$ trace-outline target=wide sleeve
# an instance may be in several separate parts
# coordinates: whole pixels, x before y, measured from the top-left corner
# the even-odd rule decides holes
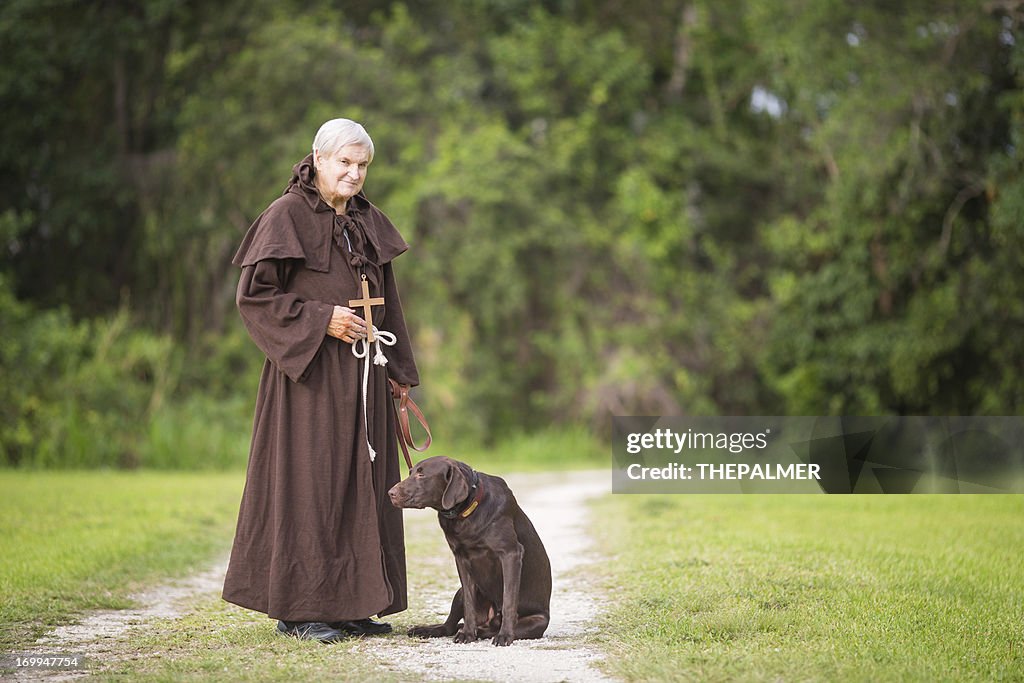
[[[390,378],[401,384],[415,386],[419,385],[419,377],[413,354],[411,342],[406,323],[396,280],[394,274],[392,264],[389,262],[383,265],[384,279],[384,295],[386,306],[384,328],[396,335],[396,344],[390,348],[388,353],[389,361],[386,367]]]
[[[236,302],[243,321],[251,337],[272,363],[293,381],[298,382],[304,379],[312,362],[324,341],[328,324],[333,314],[333,305],[311,300],[304,300],[295,294],[284,291],[285,272],[289,262],[280,260],[261,260],[254,264],[243,267],[236,294]]]

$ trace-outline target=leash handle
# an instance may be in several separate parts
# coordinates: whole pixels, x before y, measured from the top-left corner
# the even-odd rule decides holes
[[[411,448],[418,452],[424,452],[431,445],[432,437],[430,428],[421,410],[409,395],[410,386],[398,384],[395,380],[388,378],[393,398],[398,400],[397,419],[396,430],[399,443],[409,470],[413,467],[412,461],[408,449]],[[417,446],[412,436],[409,415],[411,411],[415,416],[426,433],[426,439],[422,446]]]

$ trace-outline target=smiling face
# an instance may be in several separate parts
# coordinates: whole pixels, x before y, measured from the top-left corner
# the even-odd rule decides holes
[[[314,153],[314,163],[316,170],[315,183],[325,201],[340,212],[344,211],[348,200],[362,189],[365,180],[370,157],[370,150],[360,145],[350,144],[341,148],[333,155],[321,155],[318,151]]]

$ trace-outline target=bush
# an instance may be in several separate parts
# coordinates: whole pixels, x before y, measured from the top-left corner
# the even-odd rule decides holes
[[[146,468],[159,469],[188,469],[192,470],[244,468],[247,461],[253,414],[253,401],[255,394],[221,399],[197,392],[186,399],[176,402],[153,414],[148,421],[148,428],[140,450],[140,464]]]
[[[0,277],[0,328],[5,330],[0,345],[0,465],[47,468],[223,468],[244,465],[251,422],[257,354],[236,335],[205,341],[193,362],[170,337],[133,327],[127,309],[107,318],[74,322],[66,309],[37,311],[14,298]]]
[[[149,417],[159,409],[173,390],[179,371],[181,355],[169,338],[130,328],[128,312],[122,311],[110,318],[75,323],[65,309],[36,312],[13,298],[0,283],[0,322],[7,332],[0,343],[0,367],[6,380],[0,393],[0,413],[4,417],[0,440],[0,462],[7,465],[46,467],[136,467],[139,463],[139,441]]]

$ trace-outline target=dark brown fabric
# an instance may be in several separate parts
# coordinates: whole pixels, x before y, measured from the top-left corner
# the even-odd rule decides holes
[[[339,218],[313,189],[311,156],[296,165],[290,187],[254,222],[232,262],[242,268],[236,299],[242,319],[253,340],[267,356],[258,390],[248,471],[223,596],[227,601],[288,621],[343,621],[397,612],[406,609],[405,555],[401,512],[391,505],[386,491],[401,478],[395,434],[395,415],[387,378],[413,386],[419,382],[391,260],[408,247],[382,212],[360,195],[349,200],[349,214]],[[371,296],[384,296],[386,304],[373,310],[376,325],[397,335],[397,345],[383,349],[390,363],[383,367],[371,365],[368,392],[370,440],[378,456],[373,463],[369,458],[363,424],[360,365],[348,344],[325,334],[334,306],[362,296],[359,286],[361,271],[371,280]]]

